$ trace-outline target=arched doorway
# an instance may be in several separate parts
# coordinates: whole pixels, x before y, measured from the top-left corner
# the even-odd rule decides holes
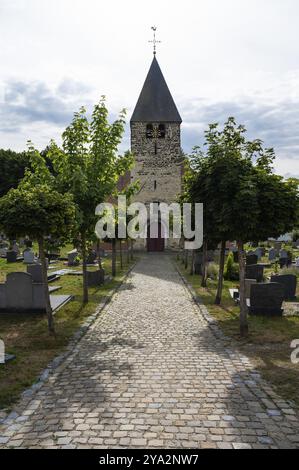
[[[162,252],[164,251],[165,243],[165,239],[163,235],[163,228],[160,221],[157,225],[158,230],[157,237],[153,238],[150,237],[150,224],[148,225],[147,230],[147,251],[150,252]]]

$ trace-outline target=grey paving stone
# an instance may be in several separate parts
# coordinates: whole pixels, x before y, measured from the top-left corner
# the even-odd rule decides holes
[[[124,284],[90,327],[70,355],[66,357],[45,383],[29,397],[23,396],[15,411],[9,415],[9,420],[0,425],[0,447],[51,448],[131,448],[138,447],[159,448],[209,448],[230,449],[298,447],[298,416],[291,406],[275,395],[269,385],[261,381],[249,359],[240,354],[221,332],[205,307],[196,303],[169,257],[163,254],[152,254],[141,258]]]

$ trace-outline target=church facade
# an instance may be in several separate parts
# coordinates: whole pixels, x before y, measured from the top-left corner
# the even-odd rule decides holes
[[[135,158],[135,165],[131,172],[132,181],[139,180],[140,191],[135,195],[134,200],[149,205],[154,202],[159,203],[163,202],[169,204],[176,202],[181,192],[183,168],[183,156],[181,148],[181,126],[182,120],[167,85],[154,53],[154,57],[135,108],[130,121],[131,139],[131,150]],[[160,221],[158,221],[158,238],[150,238],[150,226],[148,221],[148,236],[146,240],[138,239],[134,247],[150,251],[161,251],[178,248],[180,240],[170,237],[164,239],[165,229]]]

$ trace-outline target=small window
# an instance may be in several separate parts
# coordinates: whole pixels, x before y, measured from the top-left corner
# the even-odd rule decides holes
[[[147,124],[146,129],[146,137],[149,138],[153,138],[153,125],[151,124]]]
[[[154,190],[156,190],[157,186],[157,182],[158,181],[154,180]]]
[[[165,125],[163,124],[159,124],[158,129],[158,137],[161,138],[165,138]]]

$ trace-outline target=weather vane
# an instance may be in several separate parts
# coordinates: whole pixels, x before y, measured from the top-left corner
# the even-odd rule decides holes
[[[152,40],[148,42],[153,44],[153,54],[156,55],[156,45],[157,43],[161,43],[161,41],[157,40],[156,39],[156,32],[157,28],[156,26],[152,26],[151,28],[153,32],[153,40]]]

